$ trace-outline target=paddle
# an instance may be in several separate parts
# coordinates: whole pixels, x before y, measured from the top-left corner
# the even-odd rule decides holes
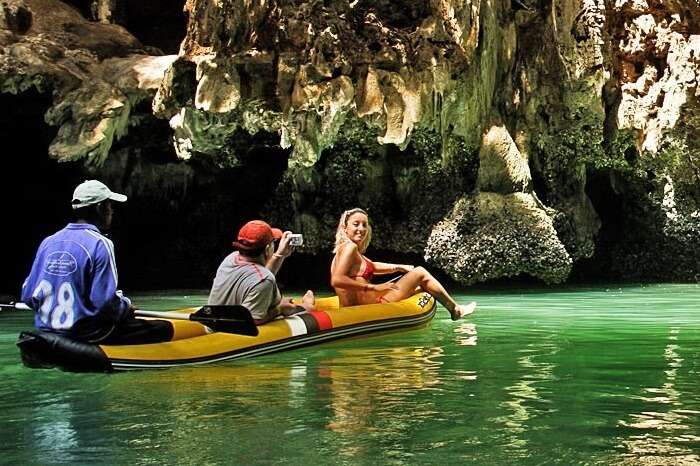
[[[186,320],[194,321],[203,324],[218,332],[239,334],[253,336],[258,336],[258,328],[247,308],[239,305],[205,305],[199,310],[193,313],[189,314],[174,312],[163,312],[135,310],[135,315],[167,319]]]
[[[200,323],[218,332],[256,336],[258,335],[258,329],[250,313],[244,306],[236,305],[206,305],[196,312],[189,314],[174,312],[162,312],[139,310],[134,311],[134,315],[177,320],[188,320]],[[24,303],[18,303],[0,304],[0,309],[7,308],[22,310],[31,310],[31,308]]]
[[[13,302],[12,302],[8,304],[0,304],[0,309],[4,308],[22,310],[32,310],[29,306],[24,303],[18,302],[19,303]]]

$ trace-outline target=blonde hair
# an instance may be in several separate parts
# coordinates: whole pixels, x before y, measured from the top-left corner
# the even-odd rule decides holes
[[[364,253],[366,250],[371,240],[372,229],[369,221],[369,217],[366,211],[360,208],[354,208],[349,210],[344,211],[340,218],[336,233],[335,245],[333,250],[333,254],[337,253],[344,244],[351,241],[348,237],[345,231],[348,220],[351,216],[357,213],[364,214],[367,218],[367,233],[361,242],[358,246],[360,253]]]

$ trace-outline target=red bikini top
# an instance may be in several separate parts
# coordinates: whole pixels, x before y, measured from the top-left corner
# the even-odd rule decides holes
[[[369,282],[373,277],[375,269],[372,261],[363,256],[362,256],[364,267],[364,269],[361,267],[360,273],[355,277],[357,278],[361,277],[362,278]]]

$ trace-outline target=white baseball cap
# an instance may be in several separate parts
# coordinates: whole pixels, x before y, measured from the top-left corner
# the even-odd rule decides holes
[[[127,200],[127,196],[119,193],[112,192],[106,185],[99,181],[95,180],[87,180],[77,186],[73,193],[72,206],[75,209],[102,202],[108,199],[119,202],[123,202]]]

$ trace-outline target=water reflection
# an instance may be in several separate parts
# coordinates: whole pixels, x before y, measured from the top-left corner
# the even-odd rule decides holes
[[[330,393],[331,415],[326,427],[336,432],[355,433],[367,429],[372,416],[377,409],[386,409],[386,405],[377,407],[377,401],[392,405],[392,398],[401,397],[401,393],[407,393],[435,388],[441,383],[438,370],[442,364],[440,357],[444,351],[440,348],[410,348],[404,347],[387,350],[343,350],[339,356],[319,361],[319,371],[324,374]]]
[[[503,401],[500,405],[508,414],[494,420],[505,427],[505,433],[509,437],[508,446],[517,449],[524,449],[528,443],[528,438],[526,434],[530,428],[528,425],[531,420],[543,412],[542,404],[551,403],[547,396],[548,390],[544,389],[544,383],[556,381],[554,371],[557,365],[542,358],[548,358],[558,353],[560,349],[552,336],[538,338],[538,341],[529,344],[518,352],[520,353],[516,360],[519,367],[523,372],[521,377],[513,384],[505,388],[510,399]],[[553,411],[554,407],[547,410]]]
[[[37,454],[37,458],[42,464],[55,463],[71,464],[76,462],[77,458],[73,453],[79,450],[78,433],[73,423],[73,408],[69,402],[53,402],[49,404],[40,404],[37,410],[35,421],[30,424],[33,449]]]
[[[87,464],[98,460],[109,450],[110,446],[107,436],[96,435],[95,426],[100,424],[94,422],[94,400],[100,398],[100,392],[89,396],[77,396],[80,392],[76,391],[71,379],[65,384],[65,391],[24,392],[22,403],[28,407],[31,414],[21,420],[22,430],[21,442],[27,448],[23,454],[30,455],[22,460],[17,459],[5,463],[6,457],[0,457],[0,464]],[[3,438],[3,442],[13,443],[7,438]]]
[[[272,435],[279,440],[279,445],[271,446],[268,453],[288,447],[290,440],[296,445],[306,445],[311,455],[314,442],[325,441],[333,453],[349,461],[358,454],[371,455],[377,441],[410,445],[411,431],[417,424],[439,422],[440,412],[439,404],[430,400],[435,396],[445,396],[445,383],[455,383],[452,374],[448,373],[449,380],[444,380],[445,353],[441,347],[418,346],[388,348],[342,348],[316,355],[293,358],[289,352],[281,362],[271,361],[272,357],[219,366],[203,366],[171,370],[122,374],[109,378],[107,391],[96,409],[115,421],[110,428],[128,440],[130,446],[144,450],[167,451],[170,456],[179,455],[192,461],[197,438],[203,437],[220,438],[222,433],[238,440],[231,448],[239,459],[260,448],[259,441]],[[462,368],[459,372],[462,383],[475,381],[477,372]],[[131,416],[122,418],[126,405]],[[398,458],[406,452],[395,451]],[[307,437],[312,431],[316,440]]]
[[[468,322],[464,322],[455,328],[455,333],[457,336],[456,343],[461,346],[475,346],[477,343],[477,338],[476,325]]]
[[[664,349],[665,368],[663,372],[665,381],[658,387],[647,387],[643,389],[644,394],[640,396],[641,400],[658,408],[630,414],[628,420],[619,420],[617,425],[642,431],[622,440],[621,445],[634,462],[642,461],[657,464],[700,464],[700,457],[691,447],[699,442],[700,438],[693,433],[692,418],[696,419],[700,412],[684,409],[683,396],[676,387],[678,372],[682,367],[684,359],[679,354],[678,336],[680,332],[680,327],[674,327],[669,330],[668,341]]]

